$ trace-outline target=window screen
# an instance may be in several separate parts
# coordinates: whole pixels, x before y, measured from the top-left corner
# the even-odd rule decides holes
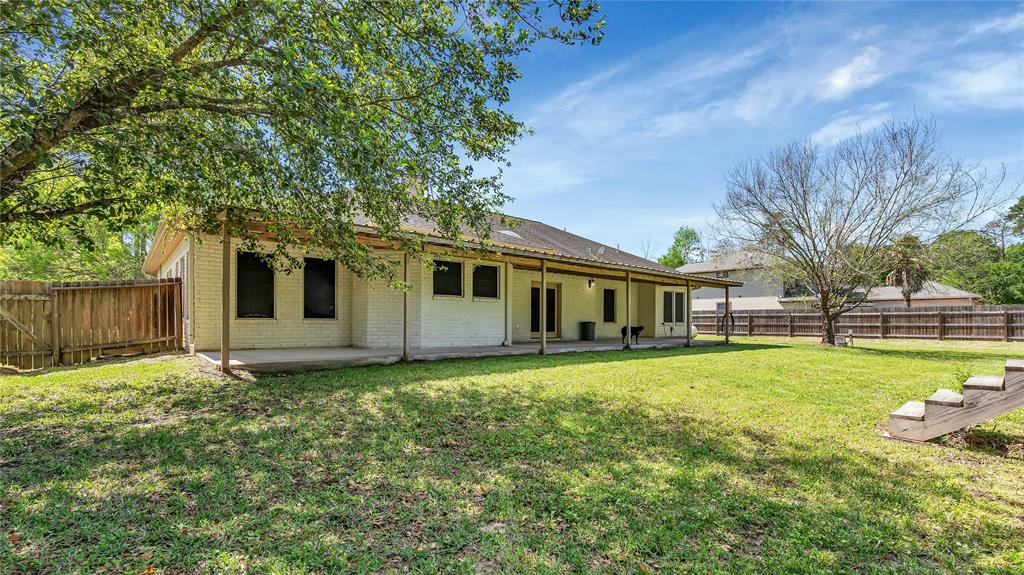
[[[459,296],[463,295],[462,284],[462,264],[459,262],[443,261],[435,261],[436,268],[433,273],[433,295],[448,295]]]
[[[494,266],[479,265],[474,267],[473,272],[473,297],[490,298],[499,298],[498,275],[498,268]]]
[[[603,296],[603,322],[616,322],[615,313],[616,302],[615,299],[615,289],[604,289]]]
[[[674,319],[673,312],[673,294],[670,292],[664,292],[663,297],[663,322],[668,323],[672,323]]]
[[[274,318],[274,270],[254,253],[240,251],[237,255],[236,293],[236,317],[241,318]]]
[[[336,318],[335,277],[335,261],[316,258],[304,258],[304,318]]]
[[[685,323],[686,319],[686,293],[675,293],[675,323]]]

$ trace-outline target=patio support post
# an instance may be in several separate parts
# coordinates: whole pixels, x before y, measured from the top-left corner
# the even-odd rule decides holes
[[[631,314],[632,308],[631,285],[631,272],[626,270],[626,340],[625,349],[631,349],[631,326]]]
[[[409,257],[407,253],[403,255],[403,281],[405,284],[405,289],[403,293],[403,361],[407,362],[411,360],[410,323],[410,303],[411,291],[409,288]]]
[[[546,295],[547,275],[547,267],[546,260],[541,260],[540,305],[540,323],[541,355],[547,355],[547,344],[546,305],[547,299]]]
[[[685,347],[691,347],[692,318],[691,313],[691,285],[688,279],[685,284],[686,290],[686,300],[685,319],[686,341]]]
[[[728,344],[729,342],[729,329],[730,325],[729,321],[730,307],[729,290],[729,286],[725,286],[725,310],[723,316],[723,330],[725,337],[725,343]]]
[[[504,287],[505,297],[505,334],[503,346],[512,346],[512,279],[514,265],[510,262],[505,262],[505,283]]]
[[[231,373],[230,362],[230,321],[231,317],[230,294],[231,280],[230,276],[231,264],[231,241],[228,224],[228,213],[226,210],[222,236],[222,310],[221,343],[220,357],[221,361],[221,371],[226,374]]]

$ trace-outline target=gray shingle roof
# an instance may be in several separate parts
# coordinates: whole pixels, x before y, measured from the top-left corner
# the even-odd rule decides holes
[[[626,266],[673,275],[682,275],[679,271],[667,266],[537,221],[511,216],[506,216],[512,225],[503,224],[501,215],[494,215],[490,221],[490,241],[499,247],[503,245],[525,251],[535,252],[621,266]],[[416,215],[406,217],[405,224],[409,229],[429,234],[437,234],[437,227],[432,221]],[[356,222],[370,225],[369,221],[364,220]],[[466,233],[475,238],[467,229]]]
[[[912,294],[912,300],[959,298],[969,298],[980,299],[980,295],[933,281],[927,280],[922,289]],[[872,289],[867,299],[874,301],[899,300],[903,299],[901,288],[892,286],[880,286]]]
[[[761,268],[768,264],[768,256],[759,252],[742,249],[733,251],[714,259],[703,262],[697,262],[684,265],[676,269],[681,273],[694,274],[710,273],[720,271],[744,270]]]

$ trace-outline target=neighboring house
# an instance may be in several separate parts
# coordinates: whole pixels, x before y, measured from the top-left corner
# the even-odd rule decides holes
[[[581,338],[580,321],[596,321],[596,337],[618,340],[629,308],[631,326],[644,325],[643,338],[685,335],[687,286],[739,287],[738,282],[684,274],[662,265],[536,221],[521,220],[512,228],[493,218],[488,253],[454,250],[429,221],[409,217],[406,228],[424,235],[430,253],[439,268],[432,271],[381,241],[370,222],[358,222],[359,239],[393,260],[413,287],[407,295],[378,280],[366,282],[333,260],[319,259],[293,251],[304,259],[304,268],[288,274],[274,271],[253,254],[239,251],[240,241],[233,239],[229,262],[222,261],[222,243],[219,235],[195,236],[160,226],[143,267],[148,275],[183,278],[186,347],[192,351],[215,350],[221,347],[222,297],[222,270],[229,269],[230,349],[313,347],[346,347],[390,349],[509,345],[540,340],[541,268],[546,268],[547,339],[576,340]],[[470,246],[480,239],[464,238]],[[273,245],[273,239],[264,237],[267,246]]]
[[[768,270],[769,258],[763,254],[746,250],[738,250],[712,260],[680,266],[677,270],[681,273],[711,277],[721,280],[739,280],[744,286],[730,290],[730,306],[732,310],[805,308],[814,306],[816,300],[811,291],[795,282],[787,282],[773,276]],[[981,296],[933,281],[928,281],[923,289],[913,294],[911,299],[912,307],[948,305],[973,305],[979,302]],[[702,288],[693,292],[692,310],[697,311],[721,311],[725,309],[724,289]],[[882,286],[872,288],[868,296],[869,306],[882,307],[906,306],[899,287]]]

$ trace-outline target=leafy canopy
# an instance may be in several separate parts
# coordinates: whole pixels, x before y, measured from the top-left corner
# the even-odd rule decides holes
[[[1021,196],[1009,210],[1005,218],[1010,222],[1012,233],[1019,236],[1024,236],[1024,196]]]
[[[142,277],[142,264],[156,227],[155,221],[146,222],[127,232],[114,233],[109,231],[101,221],[93,219],[75,233],[67,229],[48,244],[26,236],[15,239],[9,249],[0,250],[0,280],[9,279],[48,281],[81,281],[137,279]]]
[[[520,76],[514,60],[542,38],[567,43],[600,42],[602,24],[594,0],[556,0],[543,6],[531,0],[390,0],[386,2],[275,0],[16,0],[0,6],[0,245],[27,237],[51,240],[96,218],[115,233],[137,224],[149,209],[168,213],[176,226],[212,232],[225,205],[244,209],[284,242],[279,251],[301,239],[329,251],[359,274],[387,274],[393,269],[356,241],[353,220],[361,215],[376,223],[385,239],[400,240],[410,252],[418,247],[417,236],[399,229],[402,216],[415,213],[433,220],[449,239],[468,229],[485,235],[484,218],[505,201],[499,178],[474,175],[473,162],[504,164],[508,149],[526,130],[504,109],[511,83]],[[243,222],[231,220],[232,231],[244,236]]]
[[[687,226],[682,226],[674,233],[673,242],[665,254],[658,258],[658,262],[668,267],[677,268],[688,263],[701,260],[703,256],[703,252],[701,248],[701,238],[698,232],[694,228]]]

